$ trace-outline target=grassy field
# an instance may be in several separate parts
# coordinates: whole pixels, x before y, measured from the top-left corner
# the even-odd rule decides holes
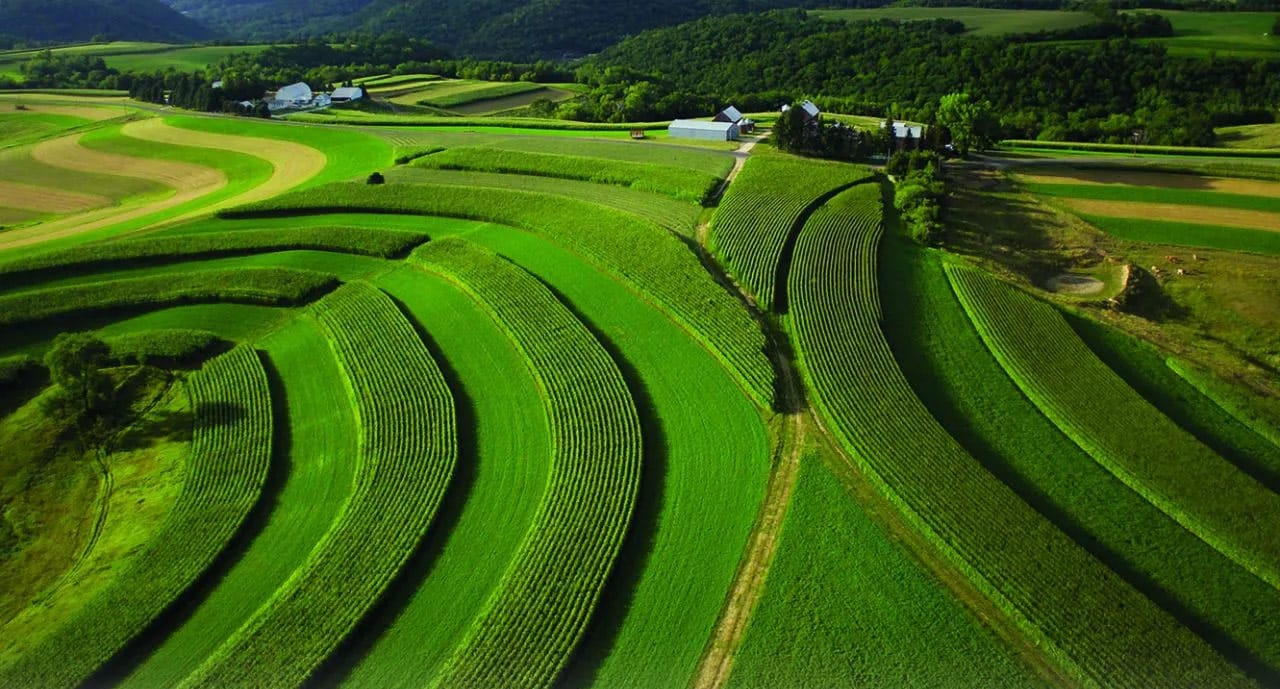
[[[1217,128],[1215,132],[1220,142],[1230,148],[1261,149],[1273,149],[1280,148],[1280,124],[1256,124]]]
[[[12,685],[336,687],[432,686],[613,687],[958,686],[1268,686],[1280,680],[1280,605],[1270,533],[1280,468],[1270,372],[1280,365],[1280,300],[1271,231],[1245,222],[1280,214],[1268,160],[1174,159],[1140,169],[1056,163],[1013,172],[948,168],[952,189],[941,244],[973,261],[906,241],[891,206],[889,182],[863,166],[790,160],[758,146],[720,200],[706,198],[736,164],[727,151],[626,139],[631,123],[604,130],[518,118],[407,117],[338,126],[182,115],[130,117],[68,97],[31,98],[29,111],[1,110],[0,197],[63,205],[60,217],[11,205],[0,216],[29,224],[0,232],[0,576],[19,584],[0,588],[0,674]],[[110,340],[110,376],[168,395],[147,411],[156,436],[87,459],[67,421],[49,413],[55,378],[39,360],[64,330],[93,330]],[[1102,306],[1134,266],[1157,265],[1170,316],[1142,320]],[[1099,277],[1104,292],[1037,302],[972,265],[979,264],[1031,291],[1066,272]],[[472,98],[480,87],[416,74],[368,79],[380,91],[435,89],[443,104]],[[1174,242],[1221,240],[1191,252],[1136,240],[1142,232]],[[1097,323],[1094,318],[1149,336],[1161,350]],[[1077,211],[1068,204],[1105,204],[1117,218]],[[1015,31],[1010,17],[974,31]],[[1222,369],[1230,353],[1254,366]]]
[[[818,16],[828,19],[850,21],[868,21],[884,19],[903,21],[945,19],[960,21],[964,24],[967,32],[977,36],[994,36],[1074,28],[1094,23],[1097,19],[1085,12],[991,9],[971,7],[885,7],[887,8],[826,10],[813,12]]]
[[[204,70],[228,55],[239,53],[258,53],[271,45],[239,45],[217,46],[181,45],[158,43],[117,41],[103,44],[91,44],[54,48],[50,51],[56,55],[84,55],[104,58],[108,67],[124,72],[151,72],[172,69],[183,72]],[[0,73],[18,77],[20,64],[37,56],[40,51],[0,51]]]
[[[1212,53],[1223,56],[1237,55],[1247,57],[1272,57],[1280,53],[1280,41],[1269,34],[1276,18],[1275,12],[1200,12],[1161,10],[1159,14],[1168,18],[1174,29],[1174,37],[1145,40],[1166,46],[1171,54],[1203,57]]]

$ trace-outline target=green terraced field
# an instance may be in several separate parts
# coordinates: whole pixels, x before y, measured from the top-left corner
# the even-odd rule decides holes
[[[125,121],[43,113],[28,121],[0,116],[0,131],[17,142],[0,152],[0,193],[67,187],[108,200],[103,207],[42,216],[0,213],[28,224],[0,232],[0,573],[24,584],[0,601],[18,614],[0,627],[0,685],[47,687],[417,687],[624,688],[1184,686],[1240,688],[1280,681],[1280,606],[1272,535],[1280,454],[1269,403],[1185,360],[1022,294],[944,251],[920,248],[900,235],[885,179],[866,166],[787,157],[758,144],[720,200],[705,200],[736,164],[726,150],[623,140],[632,124],[595,125],[457,118],[456,127],[343,127],[180,115]],[[144,414],[151,432],[138,447],[77,445],[81,419],[43,401],[73,388],[54,358],[56,335],[69,330],[98,332],[109,355],[101,391],[163,390]],[[1097,171],[1058,168],[1063,183],[1021,179],[1052,202],[1143,203],[1220,212],[1275,213],[1265,182],[1142,172],[1118,182]],[[375,89],[428,89],[451,108],[496,86],[410,74],[368,79]],[[1019,31],[1010,12],[890,7],[883,11],[984,16],[980,32]],[[1261,236],[1200,225],[1227,249],[1275,253]],[[1129,232],[1193,242],[1197,235],[1145,221]],[[121,57],[162,56],[168,46],[117,46]],[[500,83],[524,98],[543,86]],[[78,157],[99,161],[92,171],[72,171]]]

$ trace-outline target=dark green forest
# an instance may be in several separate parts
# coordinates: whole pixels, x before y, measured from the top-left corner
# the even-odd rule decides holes
[[[195,21],[184,16],[158,0],[0,0],[0,46],[7,46],[17,42],[84,42],[95,37],[132,40],[179,42],[209,39],[214,33]]]

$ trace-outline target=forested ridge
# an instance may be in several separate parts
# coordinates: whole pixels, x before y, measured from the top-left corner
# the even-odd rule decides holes
[[[0,38],[5,40],[78,42],[101,36],[119,39],[176,42],[205,39],[213,36],[210,30],[157,0],[0,0]]]

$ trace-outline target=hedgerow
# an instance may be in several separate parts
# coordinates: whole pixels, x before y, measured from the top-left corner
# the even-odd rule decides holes
[[[711,239],[715,252],[744,287],[753,294],[761,308],[770,309],[775,305],[778,273],[786,269],[787,250],[809,213],[835,192],[869,178],[872,174],[866,167],[778,155],[755,155],[750,158],[726,193],[712,222]]]
[[[412,165],[425,168],[523,174],[571,179],[624,186],[639,190],[662,194],[700,204],[719,182],[719,178],[692,170],[592,157],[547,153],[540,153],[484,147],[458,147],[417,159]]]
[[[452,475],[458,451],[455,406],[444,378],[413,327],[387,295],[365,283],[349,283],[307,311],[328,334],[335,356],[348,378],[350,396],[360,425],[360,458],[352,493],[344,510],[306,562],[244,626],[183,683],[182,687],[297,687],[324,661],[373,605],[413,553],[432,522]]]
[[[680,240],[659,227],[629,215],[584,202],[545,194],[503,189],[470,189],[461,187],[428,185],[391,185],[380,188],[357,184],[334,184],[284,195],[270,201],[222,212],[223,217],[246,217],[333,212],[357,212],[435,215],[506,224],[555,240],[613,275],[627,281],[638,295],[661,306],[697,338],[735,374],[758,405],[769,406],[773,398],[773,369],[765,353],[764,333],[730,292],[713,281],[694,254]]]
[[[258,355],[251,347],[240,347],[212,361],[190,377],[188,386],[194,418],[192,442],[182,491],[163,525],[136,560],[67,622],[22,655],[15,664],[0,670],[0,687],[77,687],[165,610],[209,567],[240,527],[262,491],[270,466],[273,428],[272,407],[266,374]]]
[[[230,256],[270,251],[299,250],[329,251],[389,258],[406,254],[412,248],[428,240],[426,233],[395,231],[390,232],[358,227],[308,226],[304,227],[177,235],[79,245],[71,248],[37,254],[0,264],[0,285],[16,283],[27,273],[42,272],[41,280],[51,272],[63,273],[211,257]]]
[[[0,327],[51,318],[110,309],[158,308],[189,303],[230,302],[279,306],[299,304],[337,285],[337,277],[313,271],[279,268],[243,268],[231,270],[206,270],[111,280],[80,285],[34,290],[0,297]]]
[[[230,347],[230,343],[212,332],[190,329],[162,329],[150,330],[107,338],[111,353],[111,358],[119,362],[129,362],[171,365],[181,365],[198,361],[223,352]]]
[[[493,253],[459,239],[447,239],[416,251],[411,260],[457,284],[509,332],[543,386],[552,435],[553,459],[546,491],[524,544],[506,572],[502,585],[447,664],[437,687],[547,687],[557,677],[586,628],[627,531],[639,487],[643,444],[637,412],[627,387],[615,363],[585,327],[537,279]]]
[[[1129,487],[1231,559],[1274,586],[1280,586],[1280,543],[1275,539],[1274,525],[1280,523],[1280,497],[1209,449],[1146,401],[1091,352],[1054,308],[977,270],[949,265],[947,273],[960,300],[990,350],[1026,395],[1067,435]]]
[[[1085,683],[1107,686],[1145,686],[1160,677],[1172,685],[1239,686],[1244,677],[1194,635],[1084,551],[981,466],[941,428],[910,387],[884,337],[877,281],[876,251],[881,233],[880,189],[871,184],[847,190],[814,213],[801,234],[788,284],[801,367],[817,408],[842,446],[908,519],[1063,670]]]
[[[13,384],[29,375],[31,375],[42,367],[41,363],[32,357],[24,355],[0,358],[0,385],[8,386]]]

